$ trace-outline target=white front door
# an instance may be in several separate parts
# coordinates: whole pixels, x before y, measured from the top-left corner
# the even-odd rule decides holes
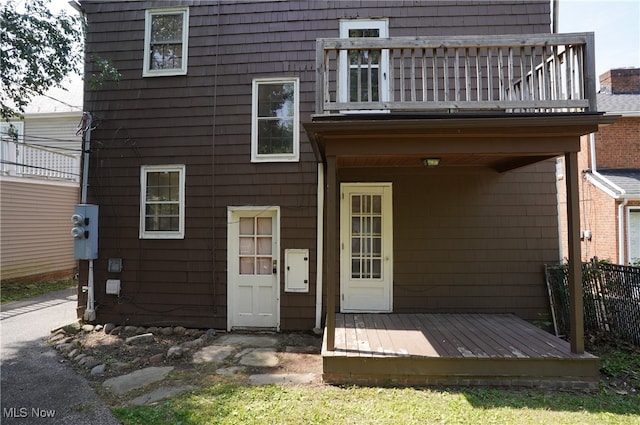
[[[279,330],[279,209],[275,207],[228,207],[228,331],[237,328],[266,328]]]
[[[370,183],[348,184],[341,184],[341,198],[340,241],[341,253],[340,258],[341,312],[392,312],[393,255],[392,190],[391,183]]]

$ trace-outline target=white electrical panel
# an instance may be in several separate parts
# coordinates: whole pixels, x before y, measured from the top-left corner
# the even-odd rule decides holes
[[[309,249],[287,249],[285,252],[285,292],[309,292]]]
[[[106,286],[105,290],[106,294],[113,295],[120,295],[121,283],[122,282],[118,279],[108,279],[106,282]]]

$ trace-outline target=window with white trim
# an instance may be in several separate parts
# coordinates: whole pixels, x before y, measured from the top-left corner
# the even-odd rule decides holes
[[[185,165],[163,165],[161,166],[141,166],[141,199],[140,222],[140,239],[184,239],[185,197]]]
[[[160,76],[183,75],[187,74],[188,45],[189,8],[171,8],[164,9],[147,10],[145,16],[145,38],[143,68],[143,77]]]
[[[273,78],[271,79],[257,79],[253,80],[252,99],[252,125],[251,162],[294,162],[299,160],[299,82],[298,78]]]

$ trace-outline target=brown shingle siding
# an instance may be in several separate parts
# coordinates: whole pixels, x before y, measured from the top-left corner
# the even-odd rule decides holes
[[[311,259],[311,291],[307,294],[281,294],[282,329],[310,329],[315,319],[316,197],[317,164],[305,134],[301,134],[300,163],[250,163],[251,121],[251,83],[254,78],[276,76],[300,77],[301,121],[308,121],[315,108],[315,39],[339,36],[339,18],[388,17],[390,36],[528,33],[548,30],[549,4],[543,0],[530,6],[519,1],[433,2],[398,1],[362,2],[333,1],[109,2],[83,1],[88,17],[87,51],[112,60],[123,76],[119,85],[109,83],[99,92],[87,92],[85,104],[100,123],[91,137],[97,142],[91,160],[90,201],[101,204],[101,259],[97,265],[96,279],[102,282],[106,277],[106,257],[123,257],[123,296],[131,302],[116,306],[99,285],[96,297],[106,304],[97,311],[101,319],[122,320],[123,316],[140,323],[182,323],[197,326],[226,327],[226,257],[227,205],[281,205],[281,248],[309,248]],[[494,295],[495,290],[481,286],[479,282],[499,282],[513,292],[498,299],[499,309],[507,311],[514,298],[530,291],[535,299],[521,309],[534,313],[543,301],[534,284],[514,286],[500,274],[501,267],[510,267],[511,256],[525,255],[522,270],[513,270],[515,280],[530,282],[539,278],[539,261],[552,256],[550,219],[538,224],[546,226],[535,243],[521,239],[537,224],[525,214],[553,214],[547,198],[528,191],[528,183],[538,177],[540,170],[511,174],[509,179],[483,174],[480,187],[472,188],[476,177],[462,176],[446,183],[457,192],[443,198],[457,216],[429,215],[428,203],[417,213],[420,225],[433,230],[434,238],[416,242],[417,253],[407,240],[407,228],[397,232],[398,309],[417,308],[415,291],[422,290],[420,304],[441,311],[454,304],[453,297],[472,290],[474,294]],[[140,165],[186,163],[186,218],[185,240],[138,240]],[[145,9],[190,4],[189,53],[187,76],[142,78]],[[493,182],[502,181],[509,195],[486,197],[486,204],[460,199],[460,195],[486,192]],[[415,198],[415,191],[404,193],[394,185],[397,220],[415,223],[416,218],[401,211],[402,203]],[[470,287],[467,272],[452,279],[450,288],[443,287],[444,274],[472,267],[483,271]],[[489,308],[481,296],[465,299],[463,307]],[[503,243],[487,242],[495,231],[504,231]],[[404,177],[388,174],[412,189],[412,174]],[[424,258],[441,259],[423,274]],[[421,189],[436,192],[431,181],[420,181]],[[460,217],[468,217],[475,225],[460,227]],[[444,235],[448,230],[458,239],[455,244]],[[435,298],[428,292],[436,288],[443,291]],[[459,248],[459,239],[467,241],[467,249]],[[475,219],[468,211],[484,211]],[[425,289],[418,286],[425,280],[431,283]],[[96,72],[91,65],[86,73]]]

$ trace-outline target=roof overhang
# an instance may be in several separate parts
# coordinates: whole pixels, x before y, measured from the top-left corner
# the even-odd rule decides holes
[[[317,115],[304,125],[318,160],[324,163],[329,156],[336,157],[339,167],[421,166],[424,158],[439,158],[441,167],[456,166],[473,166],[490,167],[500,172],[506,171],[572,152],[580,151],[580,136],[597,131],[600,124],[611,124],[619,117],[599,113],[561,114],[443,114],[431,115],[366,114]]]
[[[612,177],[606,173],[620,171],[624,172],[624,170],[611,170],[600,172],[589,170],[586,174],[587,180],[603,192],[612,198],[618,200],[640,200],[640,192],[637,190],[640,185],[640,178],[636,176],[640,173],[640,171],[635,172],[634,175],[627,176],[621,181],[613,181]]]

